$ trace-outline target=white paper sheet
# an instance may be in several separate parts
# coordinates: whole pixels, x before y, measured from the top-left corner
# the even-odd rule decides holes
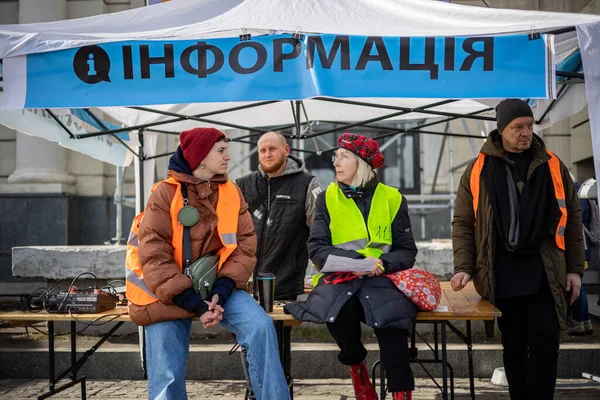
[[[352,259],[345,257],[330,255],[327,259],[325,264],[321,270],[321,272],[367,272],[371,270],[375,264],[372,259]]]

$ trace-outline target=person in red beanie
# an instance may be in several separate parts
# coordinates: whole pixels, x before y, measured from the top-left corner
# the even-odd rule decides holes
[[[284,310],[300,320],[326,324],[329,331],[340,348],[339,361],[349,367],[356,398],[360,400],[377,400],[377,395],[369,379],[366,361],[367,351],[361,341],[361,322],[373,328],[378,340],[381,358],[387,377],[387,387],[395,400],[411,399],[414,381],[409,361],[408,339],[416,322],[417,308],[385,275],[414,267],[417,250],[408,213],[408,204],[397,189],[378,182],[375,170],[384,166],[385,160],[375,140],[361,135],[345,133],[338,139],[338,148],[333,159],[337,179],[317,199],[315,218],[308,243],[311,260],[319,270],[338,256],[336,272],[324,272],[306,301],[288,304]],[[348,264],[344,259],[363,259],[368,271],[339,270]]]
[[[143,289],[130,301],[129,310],[132,321],[145,327],[145,333],[149,399],[186,399],[185,379],[191,321],[198,316],[205,329],[219,324],[236,335],[239,344],[247,348],[252,386],[257,399],[289,399],[290,395],[279,356],[276,333],[271,319],[254,299],[244,290],[255,266],[256,237],[247,205],[238,187],[227,178],[227,169],[230,158],[224,133],[214,128],[196,128],[180,133],[180,145],[169,161],[168,179],[154,186],[138,231],[139,255],[143,276],[136,284]],[[201,298],[192,287],[192,281],[186,273],[186,266],[206,255],[219,254],[218,274],[207,299]],[[189,226],[191,255],[186,255],[186,233],[181,233],[182,225]],[[180,212],[185,207],[196,217],[185,219]]]

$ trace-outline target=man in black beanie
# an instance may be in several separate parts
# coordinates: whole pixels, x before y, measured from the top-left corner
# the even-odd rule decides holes
[[[476,289],[481,296],[494,304],[503,314],[498,320],[503,348],[503,358],[511,399],[552,399],[555,389],[560,330],[567,327],[567,302],[572,303],[579,295],[584,264],[584,248],[581,210],[574,184],[566,167],[553,153],[547,150],[541,138],[533,133],[534,120],[532,110],[526,102],[518,99],[506,99],[496,106],[497,128],[490,133],[477,158],[467,166],[457,191],[452,233],[455,275],[450,282],[454,290],[461,290],[472,279]]]

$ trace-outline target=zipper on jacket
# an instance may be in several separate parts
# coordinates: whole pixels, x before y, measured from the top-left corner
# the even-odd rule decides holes
[[[270,210],[270,179],[267,175],[267,190],[268,194],[267,201],[267,207],[262,237],[261,240],[260,253],[257,258],[257,264],[255,270],[255,274],[253,282],[253,295],[256,299],[258,298],[257,287],[257,278],[259,274],[260,276],[261,271],[264,249],[264,245],[266,234],[266,230],[268,225]]]

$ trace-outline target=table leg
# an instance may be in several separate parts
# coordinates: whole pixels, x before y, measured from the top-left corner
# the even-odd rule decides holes
[[[77,378],[77,374],[76,365],[77,361],[76,338],[76,323],[75,321],[71,321],[70,326],[71,324],[71,333],[70,337],[71,343],[71,380],[76,380]]]
[[[49,346],[48,350],[49,358],[49,392],[53,393],[55,389],[55,363],[54,340],[54,321],[48,321],[48,340]]]
[[[467,319],[466,323],[468,355],[469,380],[471,399],[475,400],[475,395],[474,372],[473,359],[472,344],[472,340],[471,321]]]
[[[293,400],[293,379],[291,375],[291,326],[285,326],[283,321],[275,321],[275,325],[277,334],[280,359],[286,380],[288,381],[288,385],[290,392],[290,398]]]
[[[441,335],[442,357],[442,378],[443,382],[442,383],[443,387],[442,398],[444,400],[448,400],[448,381],[447,358],[447,332],[446,325],[445,321],[441,321]]]

